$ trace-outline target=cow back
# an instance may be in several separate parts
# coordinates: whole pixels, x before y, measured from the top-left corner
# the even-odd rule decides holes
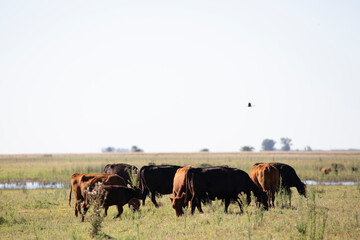
[[[258,187],[265,191],[266,190],[276,191],[278,187],[279,183],[279,173],[278,169],[274,166],[270,164],[260,164],[253,166],[250,172],[249,176]]]
[[[172,193],[173,187],[173,179],[177,170],[182,167],[174,165],[152,165],[148,166],[143,166],[140,170],[138,176],[139,187],[143,193],[149,192],[148,191],[152,192],[156,192],[162,194],[168,194]]]
[[[139,169],[135,166],[128,164],[120,163],[118,164],[109,164],[104,167],[104,173],[114,174],[118,175],[123,178],[126,182],[128,184],[132,185],[131,178],[133,177],[131,177],[133,173],[137,174],[138,170]]]

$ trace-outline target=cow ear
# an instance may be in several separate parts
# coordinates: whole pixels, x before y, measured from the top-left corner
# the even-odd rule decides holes
[[[168,197],[170,198],[168,199],[172,202],[173,202],[173,198]]]

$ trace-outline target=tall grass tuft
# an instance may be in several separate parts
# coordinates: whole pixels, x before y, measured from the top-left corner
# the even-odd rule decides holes
[[[304,211],[303,200],[302,198],[299,198],[299,205],[298,210],[300,214],[300,219],[298,219],[295,226],[300,235],[299,238],[301,240],[302,240],[306,239],[307,227],[307,222],[302,213]]]
[[[131,186],[138,187],[139,183],[137,181],[137,173],[132,169],[131,169],[129,174]]]
[[[291,190],[288,192],[282,187],[283,183],[282,184],[282,179],[280,176],[280,182],[279,189],[276,193],[276,196],[275,201],[277,206],[283,209],[286,208],[291,208],[292,193]]]
[[[89,191],[89,187],[86,192],[88,202],[90,206],[92,206],[90,213],[90,237],[93,238],[101,238],[106,234],[100,234],[104,217],[100,215],[102,208],[103,204],[106,198],[106,193],[101,182],[98,182],[92,191]]]
[[[253,214],[247,201],[247,196],[245,194],[241,194],[239,198],[239,199],[241,203],[243,212],[246,214],[248,222],[247,231],[248,229],[247,235],[249,240],[251,239],[251,226],[252,228],[251,218],[252,214]]]
[[[297,221],[296,228],[300,234],[299,239],[306,239],[306,238],[308,232],[308,239],[313,240],[323,240],[325,234],[326,224],[328,216],[327,209],[319,209],[316,205],[316,193],[313,187],[309,192],[309,204],[307,212],[307,220],[305,220],[301,213],[303,212],[303,206],[302,199],[300,199],[299,210],[300,216],[300,220]]]

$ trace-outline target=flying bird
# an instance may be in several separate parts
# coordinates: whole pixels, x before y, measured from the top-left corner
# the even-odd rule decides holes
[[[248,104],[248,107],[253,107],[253,106],[250,101]]]

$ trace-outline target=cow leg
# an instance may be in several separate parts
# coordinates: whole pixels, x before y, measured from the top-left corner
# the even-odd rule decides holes
[[[271,194],[272,206],[275,207],[274,200],[275,202],[275,192],[273,191],[271,191]]]
[[[157,209],[159,206],[156,201],[155,196],[156,196],[155,192],[151,192],[151,200],[154,204]]]
[[[251,192],[247,193],[247,204],[250,205],[251,201],[251,193],[249,193]]]
[[[268,205],[271,209],[271,192],[268,190],[266,190],[267,195],[268,199]]]
[[[113,219],[117,218],[121,215],[123,211],[123,207],[121,205],[117,205],[118,213],[117,215],[113,217]]]
[[[289,207],[291,207],[291,199],[292,193],[289,187],[288,189],[287,187],[286,191],[287,197],[289,201]]]
[[[196,204],[196,199],[193,197],[191,201],[191,214],[193,215],[195,210]]]
[[[237,200],[239,199],[236,199],[237,204],[238,203],[240,210],[240,214],[243,214],[243,211],[241,203]]]
[[[142,199],[142,205],[145,206],[145,200],[147,196],[149,193],[147,190],[143,190],[145,191],[142,191],[143,198]]]
[[[81,209],[81,205],[82,201],[80,200],[79,200],[75,202],[75,216],[78,217],[78,213],[82,214]]]
[[[200,213],[204,213],[202,209],[201,208],[201,203],[199,200],[199,204],[196,206]]]
[[[87,213],[88,209],[87,205],[84,203],[83,208],[83,213],[81,214],[82,216],[82,222],[84,222],[85,214]]]
[[[230,199],[229,198],[225,198],[225,213],[228,213],[228,208],[230,204]]]
[[[196,206],[201,214],[202,212],[203,214],[203,211],[201,205],[201,201],[199,200],[197,200],[197,206]]]
[[[75,216],[78,217],[78,205],[76,201],[75,204]]]
[[[146,198],[145,196],[142,200],[142,205],[145,206],[145,198]]]
[[[102,216],[106,217],[107,216],[107,212],[109,207],[108,206],[104,206],[104,215]]]

